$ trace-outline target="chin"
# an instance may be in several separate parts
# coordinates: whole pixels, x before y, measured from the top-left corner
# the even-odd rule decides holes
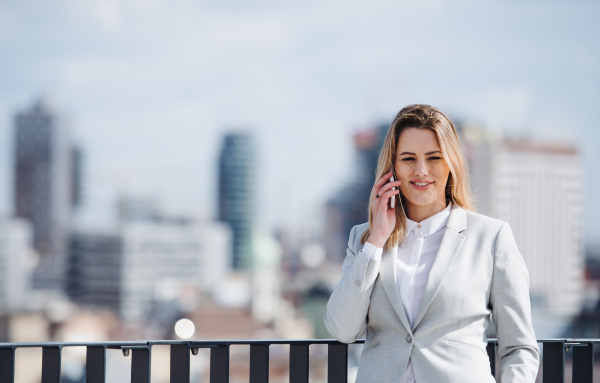
[[[405,193],[405,198],[407,202],[409,202],[414,205],[421,206],[429,206],[434,204],[439,201],[439,198],[435,198],[430,195],[428,196],[411,195],[410,197],[406,197]]]
[[[413,205],[422,206],[429,206],[436,203],[436,200],[424,201],[413,201],[409,200]]]

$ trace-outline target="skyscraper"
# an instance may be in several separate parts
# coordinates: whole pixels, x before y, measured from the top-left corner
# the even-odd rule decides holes
[[[63,121],[43,101],[38,101],[31,108],[16,114],[14,124],[14,213],[16,217],[23,218],[32,223],[34,248],[40,256],[38,271],[34,276],[34,286],[60,288],[60,279],[65,267],[66,245],[72,208],[80,200],[80,172],[81,154],[72,145],[68,131]]]
[[[255,175],[256,161],[254,140],[251,134],[244,132],[236,132],[225,135],[219,158],[219,188],[218,192],[219,206],[218,216],[220,221],[227,223],[231,228],[233,235],[233,269],[245,269],[252,266],[252,231],[255,214]]]
[[[473,128],[464,128],[465,145],[469,155],[473,186],[478,212],[509,222],[530,275],[530,291],[532,306],[550,310],[554,313],[570,315],[579,311],[583,287],[583,254],[582,239],[583,177],[581,156],[577,148],[567,144],[547,143],[531,140],[521,140],[494,138],[481,129]]]

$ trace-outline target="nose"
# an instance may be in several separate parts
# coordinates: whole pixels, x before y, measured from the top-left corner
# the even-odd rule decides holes
[[[423,178],[427,176],[428,175],[428,171],[424,160],[420,160],[418,161],[417,162],[414,171],[415,176]]]

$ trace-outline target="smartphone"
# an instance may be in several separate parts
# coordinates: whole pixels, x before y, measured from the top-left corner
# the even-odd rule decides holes
[[[391,208],[395,208],[395,203],[396,195],[395,195],[391,197],[389,201],[389,207]],[[392,182],[396,181],[396,177],[393,165],[392,164],[391,171],[393,174],[391,178],[390,177],[390,182]],[[392,190],[396,190],[396,187],[393,187]]]

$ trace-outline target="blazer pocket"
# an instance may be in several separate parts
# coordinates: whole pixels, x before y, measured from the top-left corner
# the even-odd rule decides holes
[[[363,350],[361,354],[361,356],[362,356],[376,348],[380,345],[380,342],[378,342],[364,349]]]
[[[488,356],[487,351],[482,348],[478,346],[453,340],[448,340],[448,343],[451,345],[467,348],[469,348],[477,350],[481,352],[485,355]]]

